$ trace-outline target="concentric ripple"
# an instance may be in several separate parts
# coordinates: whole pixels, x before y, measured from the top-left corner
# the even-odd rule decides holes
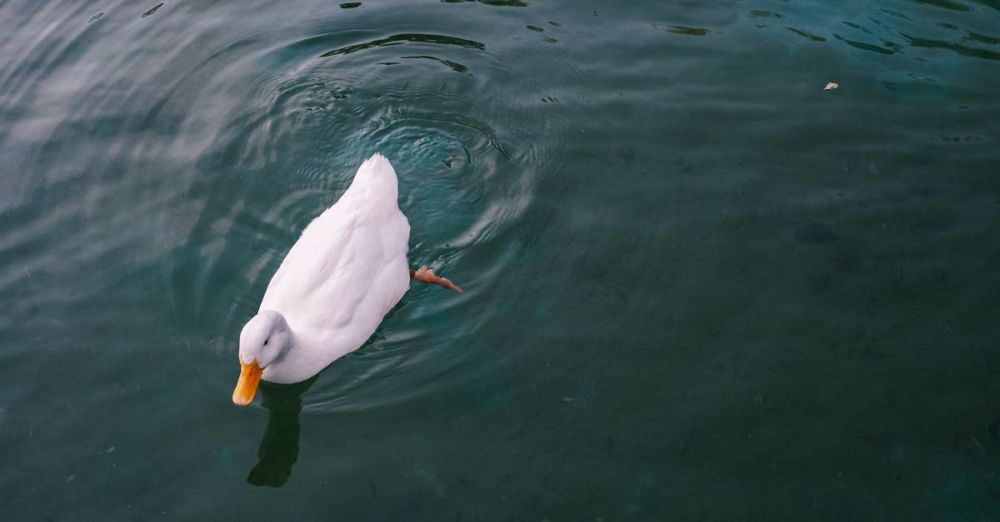
[[[459,282],[467,289],[461,298],[415,285],[364,348],[325,370],[304,398],[305,411],[322,412],[364,408],[406,399],[449,385],[449,370],[476,356],[474,339],[489,309],[469,306],[495,286],[507,253],[466,268],[466,253],[493,246],[515,227],[531,205],[533,190],[547,164],[518,122],[530,121],[517,99],[496,97],[496,85],[512,79],[505,69],[491,66],[503,57],[491,53],[488,45],[462,36],[425,33],[378,34],[363,28],[255,45],[230,61],[217,60],[215,74],[204,83],[192,84],[186,100],[191,112],[172,150],[186,156],[200,174],[186,196],[193,202],[177,208],[173,219],[187,239],[176,252],[189,255],[177,263],[169,276],[178,320],[200,324],[222,341],[208,343],[219,357],[213,375],[232,373],[238,347],[238,334],[244,322],[252,316],[272,274],[305,225],[338,198],[351,181],[358,164],[377,151],[389,156],[400,178],[400,206],[411,222],[411,265],[427,264]],[[230,382],[213,377],[209,381],[223,393]]]

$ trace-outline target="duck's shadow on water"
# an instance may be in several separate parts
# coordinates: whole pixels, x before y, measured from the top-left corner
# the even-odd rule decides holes
[[[258,463],[252,468],[247,477],[247,482],[255,486],[282,487],[290,477],[299,452],[299,415],[302,408],[302,396],[316,380],[316,376],[300,383],[289,385],[284,385],[262,382],[260,388],[263,399],[262,406],[269,411],[269,419],[258,452]]]

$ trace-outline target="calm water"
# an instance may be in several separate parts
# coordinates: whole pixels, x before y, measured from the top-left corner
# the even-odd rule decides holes
[[[660,520],[999,520],[1000,497],[1000,4],[996,0],[500,1],[270,2],[0,1],[0,519],[7,520]],[[466,288],[464,296],[415,285],[366,346],[301,386],[264,388],[253,407],[232,406],[238,334],[301,228],[344,191],[360,161],[377,150],[390,156],[400,176],[400,205],[412,220],[411,262],[431,265]]]

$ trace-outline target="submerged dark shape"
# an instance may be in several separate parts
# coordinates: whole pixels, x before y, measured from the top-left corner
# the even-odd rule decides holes
[[[969,11],[970,7],[964,4],[950,0],[917,0],[917,4],[926,4],[955,11]]]
[[[795,239],[801,242],[808,243],[824,243],[837,241],[841,238],[831,227],[823,223],[813,221],[802,224],[795,228],[794,235]]]
[[[804,30],[792,27],[786,27],[787,30],[804,37],[812,41],[819,42],[825,42],[826,38],[819,36]]]
[[[516,7],[525,7],[529,4],[520,0],[441,0],[442,3],[461,3],[478,1],[480,3],[493,6]]]
[[[290,385],[285,385],[263,382],[260,387],[263,398],[262,404],[270,413],[267,426],[260,444],[258,455],[259,461],[248,474],[247,482],[256,486],[282,487],[291,475],[292,468],[297,460],[299,450],[298,446],[300,429],[299,424],[299,415],[302,404],[301,397],[315,381],[316,376],[306,381]]]
[[[164,5],[164,3],[160,3],[155,6],[142,14],[140,18],[143,18],[152,15]]]
[[[426,56],[422,55],[420,56],[402,56],[401,59],[423,59],[435,61],[447,66],[456,72],[463,73],[468,71],[468,67],[460,63],[431,56]]]
[[[881,54],[888,55],[895,54],[896,50],[894,49],[897,47],[883,40],[884,47],[880,47],[876,45],[846,38],[834,32],[833,37],[847,44],[852,47],[862,50],[869,51]]]
[[[924,38],[915,37],[902,33],[899,35],[907,40],[910,46],[915,47],[935,49],[934,48],[950,50],[959,54],[965,56],[990,60],[1000,60],[1000,52],[982,48],[974,47],[958,43]],[[995,45],[997,39],[990,37],[974,33],[971,33],[962,39],[968,41],[980,41],[991,45]]]
[[[349,54],[358,51],[376,47],[396,45],[408,42],[427,43],[451,45],[482,50],[485,50],[485,44],[478,42],[461,38],[442,35],[411,33],[394,35],[389,37],[335,49],[319,55],[325,57]]]
[[[693,36],[702,36],[710,34],[710,30],[706,28],[690,27],[675,25],[666,27],[666,31],[672,33]]]

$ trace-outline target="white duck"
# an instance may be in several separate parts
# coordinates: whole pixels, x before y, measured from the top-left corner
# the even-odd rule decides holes
[[[243,407],[251,402],[261,379],[278,383],[296,383],[310,378],[337,359],[357,349],[373,334],[385,315],[405,295],[411,278],[427,283],[434,283],[461,292],[450,280],[436,276],[427,266],[411,272],[407,261],[409,222],[398,206],[397,177],[392,166],[384,156],[376,154],[361,165],[351,185],[336,203],[312,221],[292,247],[268,285],[257,315],[248,321],[241,332],[239,354],[241,373],[232,397],[234,403]]]

